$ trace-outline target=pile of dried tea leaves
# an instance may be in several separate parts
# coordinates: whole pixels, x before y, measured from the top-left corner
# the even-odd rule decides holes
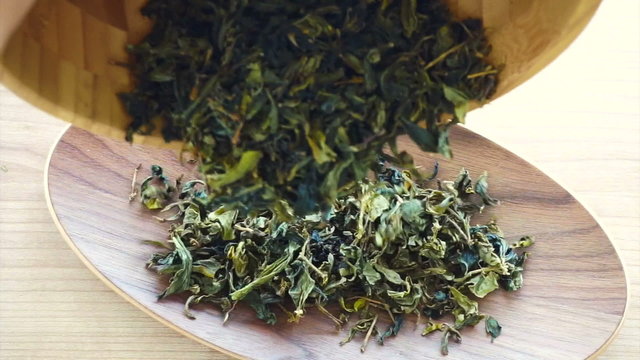
[[[141,13],[154,21],[152,31],[141,43],[127,47],[134,60],[131,67],[137,88],[120,96],[132,120],[128,135],[150,133],[158,125],[166,140],[181,140],[198,155],[213,204],[287,212],[291,206],[296,214],[307,214],[326,209],[348,188],[374,168],[384,146],[389,146],[391,153],[386,159],[403,168],[412,168],[413,160],[409,154],[396,150],[396,137],[406,133],[424,150],[451,156],[447,132],[451,125],[463,121],[470,102],[484,102],[495,90],[498,70],[486,61],[490,51],[480,19],[454,20],[441,0],[422,1],[410,0],[313,0],[297,1],[275,0],[150,0]]]
[[[168,242],[148,241],[166,249],[151,258],[149,266],[171,279],[159,298],[186,292],[185,316],[193,317],[189,307],[199,303],[217,304],[227,317],[239,302],[249,305],[264,322],[274,324],[282,314],[297,323],[310,308],[316,308],[339,327],[350,327],[344,343],[363,334],[362,352],[371,338],[382,344],[386,338],[397,335],[409,314],[428,319],[423,334],[442,331],[442,353],[447,354],[449,340],[461,341],[460,329],[485,321],[485,330],[494,339],[502,329],[496,320],[479,312],[478,300],[501,287],[509,292],[520,288],[527,253],[515,250],[533,244],[529,236],[510,246],[495,222],[472,226],[470,217],[498,201],[489,196],[486,172],[474,182],[464,168],[454,181],[440,181],[435,189],[426,187],[409,154],[397,149],[397,136],[408,135],[423,150],[451,156],[447,134],[452,125],[463,122],[471,102],[484,102],[495,92],[498,70],[486,61],[490,51],[480,20],[454,20],[442,0],[315,0],[299,1],[277,0],[149,0],[141,12],[155,23],[143,42],[128,47],[135,61],[131,66],[136,88],[119,96],[133,120],[127,136],[150,133],[158,126],[166,140],[180,140],[196,154],[203,180],[172,184],[159,166],[152,167],[152,175],[143,181],[139,190],[141,200],[149,209],[162,209],[163,221],[172,221]],[[365,178],[373,169],[376,180]],[[138,195],[133,187],[130,200]],[[452,322],[441,320],[451,314]]]
[[[376,180],[363,180],[350,187],[343,196],[336,199],[329,210],[289,220],[280,219],[276,213],[266,210],[246,216],[236,209],[222,206],[210,212],[206,205],[207,191],[205,182],[196,180],[172,186],[159,167],[153,166],[153,175],[142,183],[140,191],[144,203],[153,207],[177,193],[177,200],[167,205],[164,210],[174,221],[167,242],[150,242],[167,250],[152,257],[148,265],[162,275],[170,277],[170,283],[158,298],[180,293],[190,293],[185,305],[185,314],[191,318],[190,305],[201,303],[217,304],[225,314],[225,321],[238,302],[253,308],[257,317],[269,324],[276,324],[278,313],[296,323],[310,308],[315,307],[339,327],[351,325],[344,343],[361,333],[364,337],[362,352],[371,337],[382,344],[387,337],[396,335],[409,314],[428,319],[423,335],[438,331],[442,332],[441,352],[447,355],[449,339],[460,342],[462,328],[475,325],[484,319],[486,331],[493,339],[500,334],[501,327],[496,320],[481,313],[477,300],[500,288],[513,292],[523,286],[523,271],[527,253],[515,251],[534,243],[528,236],[511,245],[506,242],[501,231],[493,221],[483,225],[471,225],[471,218],[486,206],[498,203],[487,192],[488,185],[486,173],[473,182],[467,170],[462,169],[454,181],[438,181],[437,189],[431,189],[412,179],[410,172],[398,170],[378,164]],[[437,322],[441,317],[452,314],[453,323]],[[326,307],[339,304],[339,313],[332,313]],[[382,323],[391,323],[389,328],[377,328]]]

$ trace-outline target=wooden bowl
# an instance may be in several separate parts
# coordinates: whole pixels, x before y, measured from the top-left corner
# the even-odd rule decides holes
[[[132,82],[127,69],[112,63],[129,60],[124,45],[139,42],[152,24],[140,15],[139,9],[147,0],[38,0],[35,6],[12,37],[0,59],[0,81],[20,96],[40,108],[79,127],[107,136],[122,138],[129,119],[115,94],[130,89]],[[447,0],[457,17],[482,17],[493,47],[492,59],[495,63],[505,65],[495,97],[501,96],[528,79],[557,57],[576,37],[586,25],[599,5],[599,0]],[[151,137],[136,137],[136,142],[158,145],[163,143],[162,138]]]

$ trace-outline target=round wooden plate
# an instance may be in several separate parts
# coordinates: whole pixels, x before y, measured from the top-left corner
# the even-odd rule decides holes
[[[128,197],[133,169],[142,162],[140,178],[148,176],[149,166],[158,163],[175,179],[180,173],[193,174],[195,169],[181,165],[173,151],[144,147],[104,138],[71,126],[51,152],[46,177],[49,208],[65,239],[90,269],[114,290],[148,314],[185,335],[225,353],[239,357],[267,359],[344,359],[357,357],[365,359],[439,358],[439,336],[420,337],[423,324],[417,325],[410,319],[397,337],[390,339],[382,347],[372,342],[362,356],[358,339],[342,347],[337,344],[346,335],[336,331],[329,319],[310,311],[299,324],[290,324],[283,319],[275,326],[264,325],[247,309],[240,307],[233,312],[228,323],[223,326],[221,312],[204,304],[195,309],[196,320],[190,320],[183,315],[183,298],[172,298],[158,302],[155,297],[166,285],[155,272],[145,269],[146,261],[157,249],[141,241],[149,239],[161,240],[166,238],[168,225],[156,222],[137,200],[129,204]],[[624,316],[628,293],[624,270],[615,249],[598,223],[567,191],[527,162],[488,140],[459,126],[452,133],[453,161],[441,161],[440,179],[452,179],[463,165],[476,176],[486,169],[489,173],[492,195],[502,200],[502,206],[487,209],[477,223],[495,216],[510,241],[527,234],[537,237],[525,273],[525,286],[515,293],[497,292],[480,301],[480,310],[498,319],[503,327],[502,335],[492,344],[481,325],[463,331],[463,343],[451,345],[448,359],[582,359],[595,356],[606,346],[618,330]],[[436,156],[422,153],[408,141],[403,141],[404,147],[414,155],[418,164],[431,167]]]

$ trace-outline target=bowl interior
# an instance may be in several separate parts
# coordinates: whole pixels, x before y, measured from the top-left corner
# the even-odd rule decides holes
[[[35,6],[12,37],[0,60],[0,81],[20,96],[36,106],[79,127],[104,135],[122,138],[129,119],[115,94],[131,88],[132,82],[127,69],[116,63],[128,61],[125,44],[139,42],[152,24],[139,14],[139,9],[147,0],[38,0]],[[528,1],[498,0],[447,0],[453,12],[460,18],[471,17],[482,17],[493,47],[492,58],[494,63],[504,65],[495,99],[527,80],[558,56],[575,38],[586,25],[597,8],[601,0],[532,0]],[[135,142],[158,145],[164,142],[156,136],[144,137],[137,136]]]

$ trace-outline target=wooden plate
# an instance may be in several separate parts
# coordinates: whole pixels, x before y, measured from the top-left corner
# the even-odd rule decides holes
[[[406,324],[399,336],[380,346],[372,342],[364,355],[360,355],[358,340],[341,347],[337,344],[346,334],[337,332],[326,318],[311,312],[297,325],[281,320],[275,327],[263,324],[247,309],[237,308],[223,327],[220,312],[205,305],[195,308],[196,321],[187,319],[182,312],[183,298],[173,298],[157,302],[156,296],[165,286],[154,272],[145,269],[145,262],[156,249],[141,242],[146,239],[165,239],[168,225],[155,222],[139,202],[128,202],[132,171],[137,164],[143,163],[142,176],[147,176],[151,164],[160,163],[172,178],[194,170],[181,165],[172,151],[143,147],[105,138],[71,127],[61,138],[50,156],[46,180],[49,205],[53,216],[65,239],[87,266],[115,291],[151,316],[191,338],[233,356],[265,359],[345,359],[360,356],[367,359],[440,358],[438,347],[439,336],[421,337],[422,325]],[[453,178],[463,165],[476,176],[483,170],[489,170],[492,195],[502,200],[502,205],[485,211],[484,217],[496,217],[509,241],[529,233],[537,238],[525,274],[525,287],[514,293],[499,292],[481,300],[480,310],[497,318],[503,326],[503,334],[492,344],[486,336],[482,325],[464,331],[463,345],[451,345],[449,359],[581,359],[595,356],[608,344],[619,328],[625,312],[628,294],[624,270],[615,249],[598,223],[567,191],[527,162],[488,140],[459,126],[451,135],[456,159],[441,162],[440,179]],[[420,153],[409,141],[404,141],[404,147],[413,153],[418,164],[431,167],[435,156]]]

